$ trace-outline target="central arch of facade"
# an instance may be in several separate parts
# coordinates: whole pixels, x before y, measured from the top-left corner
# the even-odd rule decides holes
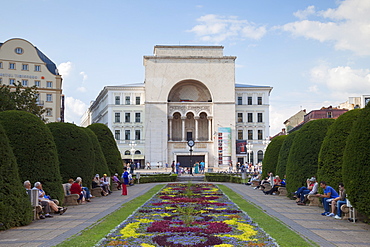
[[[183,142],[192,139],[196,141],[204,142],[211,141],[212,134],[212,121],[213,117],[212,112],[212,97],[210,92],[206,86],[202,82],[195,80],[183,80],[174,85],[170,91],[168,97],[168,141]]]

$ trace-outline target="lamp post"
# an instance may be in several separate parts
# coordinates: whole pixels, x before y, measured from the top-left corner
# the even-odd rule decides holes
[[[135,148],[137,144],[136,143],[135,141],[131,141],[129,144],[130,148],[131,147],[130,151],[132,156],[132,161],[134,164],[134,154],[136,150]]]
[[[246,145],[248,156],[248,164],[250,164],[251,156],[250,158],[252,151],[253,145],[251,143],[247,143]]]

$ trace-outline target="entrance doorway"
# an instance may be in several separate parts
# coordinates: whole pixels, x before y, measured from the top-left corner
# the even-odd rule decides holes
[[[179,164],[183,167],[190,167],[190,155],[178,155],[177,157],[177,161],[181,163]],[[201,162],[202,160],[205,161],[205,155],[192,155],[191,158],[192,163],[193,167],[196,162]]]

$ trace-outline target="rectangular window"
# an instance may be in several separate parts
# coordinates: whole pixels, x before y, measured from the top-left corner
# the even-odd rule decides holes
[[[52,88],[52,82],[51,81],[47,81],[46,84],[47,89],[48,88]]]
[[[253,140],[253,130],[248,130],[248,140]]]
[[[251,105],[252,105],[252,97],[250,96],[249,95],[247,99],[248,103],[246,104]]]
[[[14,85],[15,83],[15,79],[9,79],[9,85]]]
[[[52,94],[47,94],[46,97],[46,101],[51,102],[52,100]]]
[[[36,87],[40,87],[40,81],[35,81],[35,85]]]
[[[0,84],[2,84],[2,78],[0,78]]]
[[[237,122],[239,123],[243,122],[243,113],[237,113]]]
[[[262,140],[263,138],[263,130],[258,130],[258,140]]]
[[[9,63],[9,69],[15,70],[16,68],[16,67],[15,63]]]
[[[249,113],[247,114],[248,120],[248,122],[251,123],[253,122],[253,113]]]
[[[257,121],[259,122],[263,122],[262,113],[257,113],[257,117],[258,117]]]
[[[130,130],[125,130],[125,140],[130,140]]]
[[[3,63],[1,61],[0,63],[0,69],[4,68],[3,67]]]
[[[115,130],[115,138],[116,140],[120,140],[120,130]]]
[[[140,140],[141,136],[140,135],[140,130],[135,130],[135,140]]]
[[[115,122],[120,122],[120,113],[115,113]]]
[[[35,65],[34,69],[35,67],[34,71],[40,72],[41,70],[41,66],[39,65]]]
[[[140,105],[140,96],[137,96],[136,99],[136,105]]]
[[[36,103],[39,104],[40,102],[40,96],[38,92],[36,95],[35,93],[36,99]]]
[[[120,96],[115,96],[115,105],[120,105]]]
[[[24,80],[23,78],[22,83],[23,86],[28,86],[28,80]]]
[[[238,130],[238,138],[237,136],[238,140],[243,140],[243,130]]]
[[[52,116],[52,109],[50,108],[46,108],[46,116]]]
[[[258,102],[257,103],[258,105],[262,105],[262,97],[258,97],[257,100]]]
[[[238,97],[238,105],[242,105],[242,97]]]
[[[130,113],[125,113],[125,121],[126,123],[130,122]]]
[[[328,118],[332,118],[332,112],[327,112],[327,116]]]
[[[141,121],[141,114],[139,113],[135,113],[135,121],[136,123],[140,123]]]
[[[125,99],[125,103],[126,105],[130,105],[130,96],[126,96]]]
[[[28,64],[22,64],[22,70],[26,71],[30,70],[28,68]]]

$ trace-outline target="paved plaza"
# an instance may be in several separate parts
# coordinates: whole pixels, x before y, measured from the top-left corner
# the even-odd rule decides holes
[[[227,186],[239,194],[246,200],[258,206],[268,214],[278,219],[300,234],[301,236],[314,242],[321,246],[370,246],[370,225],[359,222],[354,224],[344,220],[337,220],[332,217],[321,216],[322,208],[317,207],[297,206],[294,201],[282,196],[264,195],[261,191],[252,189],[252,187],[240,184],[224,183]],[[121,191],[114,191],[110,196],[104,197],[93,198],[91,202],[83,205],[73,206],[69,206],[67,212],[63,215],[55,215],[54,217],[36,221],[27,226],[13,228],[5,231],[0,232],[0,247],[25,246],[30,247],[43,246],[53,246],[61,242],[93,224],[105,216],[116,210],[124,203],[128,202],[134,198],[144,194],[157,184],[155,182],[150,184],[139,184],[128,188],[129,196],[121,196]],[[182,175],[185,177],[190,175]],[[198,177],[202,175],[195,175]]]

